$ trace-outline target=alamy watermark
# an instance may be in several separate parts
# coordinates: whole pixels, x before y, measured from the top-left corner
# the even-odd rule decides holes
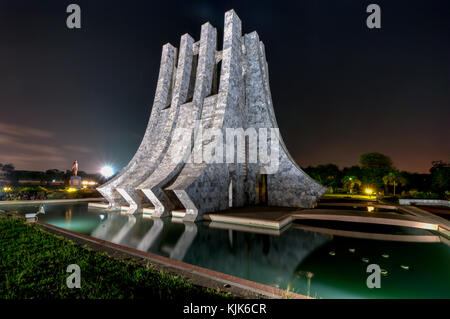
[[[66,12],[71,14],[67,16],[66,23],[67,28],[72,29],[80,29],[81,27],[81,9],[79,5],[77,4],[71,4],[67,6],[66,11]]]
[[[68,276],[66,280],[66,284],[68,288],[81,288],[81,270],[78,264],[70,264],[69,266],[68,264],[66,271],[67,273],[71,273],[72,274]]]
[[[219,163],[260,164],[264,174],[273,174],[278,171],[280,158],[280,134],[278,128],[229,128],[222,129],[214,128],[205,128],[201,121],[197,120],[194,125],[194,128],[176,128],[173,134],[169,154],[173,163],[193,163],[197,164],[204,163]]]
[[[377,4],[371,4],[367,6],[366,11],[368,13],[372,13],[367,17],[366,21],[366,24],[369,29],[380,29],[381,27],[381,9],[379,5]]]
[[[367,287],[371,289],[376,288],[381,288],[381,269],[379,265],[377,264],[370,264],[369,266],[368,264],[366,271],[367,273],[371,273],[367,278],[366,283]]]

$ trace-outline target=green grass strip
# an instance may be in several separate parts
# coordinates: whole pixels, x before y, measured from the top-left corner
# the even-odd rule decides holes
[[[98,299],[147,298],[170,300],[192,298],[211,299],[230,297],[230,293],[224,293],[196,286],[177,276],[166,274],[153,268],[128,260],[113,258],[104,253],[97,252],[85,246],[81,246],[63,237],[47,232],[36,225],[29,224],[18,218],[0,214],[0,299],[47,299],[80,298]],[[81,288],[68,288],[65,281],[69,275],[66,271],[68,264],[78,264],[81,269]]]

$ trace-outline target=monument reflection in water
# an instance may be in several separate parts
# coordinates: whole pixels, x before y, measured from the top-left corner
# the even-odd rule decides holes
[[[52,204],[45,207],[46,215],[40,215],[38,220],[60,227],[116,243],[228,274],[317,298],[450,298],[450,247],[440,242],[438,235],[430,231],[396,227],[369,229],[367,236],[375,239],[352,238],[332,235],[332,227],[314,227],[304,224],[293,224],[287,229],[282,231],[255,229],[220,223],[194,223],[175,218],[154,218],[141,214],[132,215],[117,213],[105,214],[104,210],[88,208],[86,204]],[[384,270],[380,289],[368,289],[366,285],[366,267],[375,262]],[[14,209],[23,212],[36,211],[37,206],[29,205]],[[351,237],[351,231],[339,231]],[[358,235],[365,234],[359,225]]]

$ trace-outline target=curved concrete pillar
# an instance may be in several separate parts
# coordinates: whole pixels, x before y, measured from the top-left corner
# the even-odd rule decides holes
[[[268,204],[272,206],[303,207],[310,208],[322,195],[326,193],[327,188],[318,183],[303,171],[297,164],[290,154],[280,134],[278,138],[279,155],[278,160],[278,167],[275,173],[267,176],[267,187],[270,191],[268,194]],[[260,41],[255,31],[256,36],[254,45],[255,51],[258,52],[263,84],[263,88],[259,87],[259,81],[248,81],[249,86],[253,84],[257,92],[265,97],[265,109],[272,128],[278,128],[273,105],[270,88],[268,70],[268,66],[265,54],[264,44]],[[249,114],[255,114],[252,110],[252,105],[250,104]]]
[[[136,188],[141,190],[155,206],[155,212],[152,216],[159,217],[168,215],[175,206],[162,188],[176,177],[184,166],[186,157],[179,158],[180,152],[187,155],[191,150],[191,140],[185,140],[185,134],[195,134],[198,129],[199,122],[198,121],[207,110],[211,111],[211,106],[206,102],[205,97],[209,95],[211,91],[213,73],[215,62],[217,31],[209,23],[205,23],[202,27],[201,32],[197,73],[193,98],[192,102],[185,105],[181,106],[181,114],[177,123],[174,135],[168,150],[155,171],[144,181]]]
[[[211,212],[228,208],[229,203],[228,192],[229,182],[233,173],[236,180],[233,184],[236,190],[239,190],[238,186],[243,186],[243,176],[241,164],[225,164],[222,157],[222,163],[208,163],[204,161],[200,163],[187,163],[174,183],[166,188],[174,192],[186,209],[184,220],[189,221],[194,221],[200,218],[205,211]],[[244,87],[242,69],[242,48],[241,21],[234,11],[230,10],[225,15],[224,41],[222,55],[222,65],[219,92],[211,120],[205,119],[204,123],[206,128],[214,129],[224,136],[227,128],[242,128],[244,124],[244,111],[241,107],[244,102]],[[220,136],[216,136],[204,142],[212,149],[222,143]],[[235,206],[244,205],[242,198]],[[243,188],[235,194],[244,194]]]
[[[133,170],[129,172],[127,178],[117,185],[117,190],[127,201],[132,209],[141,209],[147,200],[144,194],[136,188],[151,175],[158,166],[165,155],[168,147],[170,145],[173,135],[173,131],[179,119],[180,111],[180,105],[186,102],[189,86],[189,80],[192,72],[193,52],[194,40],[190,35],[186,34],[181,37],[180,48],[180,52],[178,60],[178,65],[172,86],[169,92],[170,105],[163,105],[158,118],[158,122],[153,132],[153,138],[148,148],[149,152]]]
[[[157,88],[150,118],[142,141],[136,153],[126,167],[118,174],[106,183],[99,187],[97,189],[109,203],[111,209],[120,209],[120,207],[124,202],[119,192],[117,192],[116,187],[123,182],[129,180],[129,176],[142,160],[151,155],[151,150],[149,147],[154,137],[153,131],[156,126],[160,122],[158,118],[162,109],[168,104],[169,95],[169,91],[171,84],[174,70],[176,55],[176,48],[169,43],[163,46]]]

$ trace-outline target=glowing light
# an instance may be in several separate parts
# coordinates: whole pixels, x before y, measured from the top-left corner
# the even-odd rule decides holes
[[[69,188],[68,187],[67,192],[74,192],[78,190],[74,188],[73,188]]]
[[[113,167],[107,166],[103,166],[101,169],[101,173],[104,177],[108,178],[112,176],[114,173],[113,169],[111,168]]]
[[[369,212],[373,212],[374,211],[374,207],[372,206],[367,206],[367,211]]]
[[[82,181],[82,184],[85,185],[94,185],[98,184],[94,181],[87,181],[86,180]]]
[[[99,216],[101,220],[104,220],[105,216],[106,215],[100,214]]]
[[[365,191],[366,194],[371,195],[373,192],[373,190],[369,188],[366,188]]]
[[[10,187],[5,187],[7,186],[3,187],[3,191],[5,192],[12,191],[12,188]]]

